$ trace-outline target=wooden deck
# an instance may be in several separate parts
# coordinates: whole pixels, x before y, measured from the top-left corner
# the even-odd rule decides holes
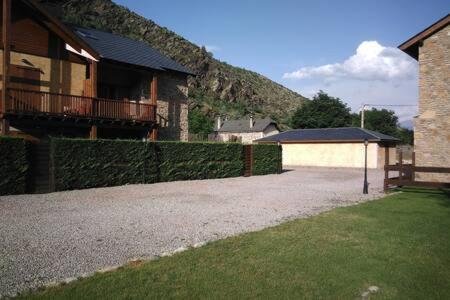
[[[4,114],[9,115],[22,115],[34,116],[34,115],[65,118],[78,118],[98,120],[121,121],[125,121],[149,123],[155,122],[156,110],[156,105],[139,103],[131,101],[124,101],[89,97],[36,91],[23,90],[17,89],[7,89],[8,92]]]

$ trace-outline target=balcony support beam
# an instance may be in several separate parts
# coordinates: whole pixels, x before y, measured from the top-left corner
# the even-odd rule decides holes
[[[92,125],[90,129],[90,139],[92,140],[96,140],[97,138],[97,125]]]
[[[151,100],[153,105],[153,118],[156,124],[157,120],[157,108],[158,88],[158,77],[154,74],[150,85],[151,87]],[[151,132],[150,137],[151,140],[156,141],[157,139],[157,129],[158,128],[154,127]]]
[[[7,119],[3,118],[1,120],[1,135],[5,135],[5,136],[9,134],[9,121]]]

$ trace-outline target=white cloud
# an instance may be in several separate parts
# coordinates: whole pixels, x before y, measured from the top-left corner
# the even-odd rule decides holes
[[[389,47],[385,47],[381,45],[376,41],[364,41],[358,47],[355,54],[350,57],[343,62],[313,67],[304,67],[296,71],[284,74],[283,79],[295,79],[320,78],[326,81],[333,81],[343,79],[372,80],[386,81],[397,80],[407,80],[415,78],[417,71],[417,63],[411,58],[397,48]]]
[[[221,48],[217,46],[213,45],[205,45],[205,49],[209,52],[216,52],[221,50]]]

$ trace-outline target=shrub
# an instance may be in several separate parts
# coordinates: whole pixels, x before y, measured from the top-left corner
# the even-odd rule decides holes
[[[188,143],[184,142],[158,142],[157,144],[160,167],[160,181],[188,180],[220,178],[241,176],[243,173],[243,145],[236,143],[212,143],[208,142],[200,143],[192,142]]]
[[[281,173],[282,167],[282,153],[281,146],[275,145],[258,144],[253,146],[253,169],[252,171],[253,175],[261,175]]]
[[[20,138],[4,137],[0,137],[0,151],[1,155],[0,164],[0,195],[15,194],[21,194],[26,192],[28,173],[30,168],[29,161],[27,157],[28,149],[28,143],[24,140]]]
[[[157,169],[158,167],[153,143],[145,143],[137,141],[113,140],[98,140],[51,138],[51,147],[52,169],[54,178],[55,190],[83,189],[84,188],[114,186],[127,184],[146,183],[157,182]]]

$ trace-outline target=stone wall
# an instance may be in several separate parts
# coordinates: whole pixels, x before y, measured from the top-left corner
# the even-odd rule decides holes
[[[415,139],[416,164],[420,166],[450,167],[450,54],[450,25],[447,26],[423,41],[423,45],[419,49],[419,115],[416,119],[415,124]],[[447,181],[450,182],[450,174],[429,174],[417,174],[417,180]]]
[[[167,72],[158,76],[158,99],[157,103],[158,107],[157,112],[157,119],[159,127],[158,132],[158,140],[175,140],[188,141],[188,98],[187,75],[171,72]]]

